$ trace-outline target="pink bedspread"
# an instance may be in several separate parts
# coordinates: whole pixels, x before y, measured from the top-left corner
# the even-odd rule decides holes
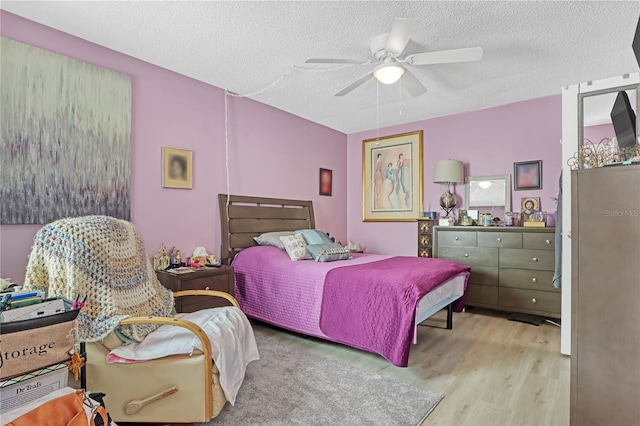
[[[395,365],[407,365],[409,346],[413,334],[413,325],[416,303],[428,292],[459,273],[468,274],[469,267],[445,260],[418,258],[401,258],[378,255],[355,255],[353,260],[323,263],[308,260],[293,262],[284,251],[274,247],[256,246],[241,251],[235,258],[233,264],[235,272],[235,296],[242,310],[247,316],[297,332],[338,342],[380,354]],[[462,309],[465,300],[459,300],[456,308]],[[374,297],[366,296],[368,291],[376,292]],[[431,265],[435,266],[435,270],[431,272]],[[454,269],[446,271],[447,266]]]
[[[233,264],[235,275],[235,296],[242,310],[247,316],[291,330],[311,336],[329,339],[320,329],[320,313],[325,277],[330,270],[347,265],[357,265],[386,259],[390,256],[374,255],[355,255],[353,260],[323,263],[307,260],[294,262],[290,260],[286,252],[275,247],[257,246],[245,249],[236,255]]]
[[[326,274],[320,320],[320,328],[331,340],[380,354],[394,365],[404,367],[408,364],[409,351],[414,331],[415,308],[419,300],[426,294],[458,274],[465,273],[468,279],[470,267],[449,260],[412,257],[395,257],[369,264],[336,268]],[[454,310],[461,311],[464,305],[464,295],[454,306]]]

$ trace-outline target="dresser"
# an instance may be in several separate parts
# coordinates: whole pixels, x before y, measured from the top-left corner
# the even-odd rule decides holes
[[[425,257],[429,258],[433,256],[433,234],[434,220],[429,218],[419,218],[418,221],[418,257]]]
[[[157,276],[162,285],[174,292],[185,290],[215,290],[225,292],[234,295],[234,272],[233,267],[224,265],[217,268],[205,268],[192,272],[180,274],[174,274],[164,271],[158,271]],[[230,305],[227,301],[221,298],[202,296],[183,296],[175,299],[175,305],[177,313],[184,313],[193,312],[204,309]]]
[[[442,227],[437,225],[433,230],[433,257],[448,259],[471,266],[471,273],[466,301],[466,305],[482,307],[512,312],[518,312],[560,318],[561,308],[561,297],[560,290],[553,287],[552,280],[555,268],[554,247],[554,228],[489,227],[473,226]]]

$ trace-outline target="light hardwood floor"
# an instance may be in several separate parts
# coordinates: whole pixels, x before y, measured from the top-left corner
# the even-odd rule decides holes
[[[570,358],[560,354],[560,328],[547,323],[536,326],[506,320],[507,314],[486,310],[476,310],[454,314],[454,330],[445,330],[446,313],[441,311],[418,328],[418,344],[412,347],[408,368],[395,367],[379,356],[337,344],[306,337],[261,324],[254,324],[255,335],[265,336],[316,354],[324,356],[410,384],[423,389],[443,394],[445,398],[427,418],[423,425],[569,425],[569,390]]]

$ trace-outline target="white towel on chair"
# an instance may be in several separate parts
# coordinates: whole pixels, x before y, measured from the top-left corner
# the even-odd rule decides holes
[[[186,314],[179,314],[175,317],[184,319],[199,325],[210,339],[213,359],[220,372],[220,382],[226,398],[234,406],[237,393],[244,379],[246,368],[249,362],[260,359],[252,327],[244,314],[240,309],[233,307],[223,307],[203,310]],[[115,348],[107,356],[107,363],[119,362],[123,363],[144,361],[179,354],[192,354],[194,349],[203,349],[200,340],[188,330],[182,327],[163,325],[149,335],[141,342]]]

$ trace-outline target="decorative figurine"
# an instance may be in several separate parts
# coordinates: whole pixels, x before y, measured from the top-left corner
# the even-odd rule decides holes
[[[160,249],[154,254],[153,259],[153,264],[156,271],[164,270],[168,268],[170,264],[170,259],[164,244],[162,244]]]
[[[173,267],[179,267],[182,261],[180,252],[176,247],[172,247],[170,251],[170,266]]]

